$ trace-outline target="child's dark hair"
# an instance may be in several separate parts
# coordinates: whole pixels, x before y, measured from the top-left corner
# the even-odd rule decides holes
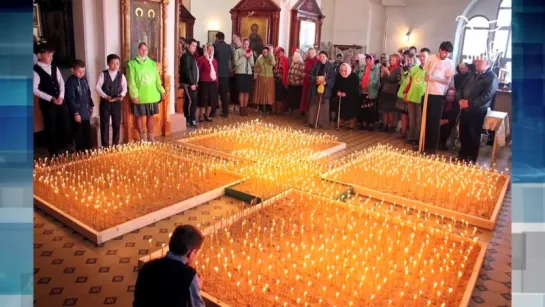
[[[81,60],[77,59],[74,61],[73,62],[71,68],[74,69],[85,68],[85,62]]]
[[[112,60],[116,60],[116,59],[120,61],[120,57],[116,54],[109,54],[107,57],[107,62],[108,66],[110,64]]]
[[[169,244],[169,251],[179,256],[183,256],[192,250],[199,249],[201,248],[204,241],[204,236],[199,229],[191,225],[181,225],[176,228],[173,233],[170,239]]]
[[[428,48],[423,48],[419,51],[422,52],[427,52],[429,55],[431,52],[432,51]]]
[[[453,44],[449,41],[445,41],[440,44],[439,49],[450,53],[453,51]]]
[[[328,53],[327,52],[322,50],[322,51],[319,52],[319,55],[323,54],[327,57],[328,57]]]
[[[55,52],[55,50],[51,45],[44,43],[43,44],[39,44],[37,45],[35,50],[36,54],[53,53]]]

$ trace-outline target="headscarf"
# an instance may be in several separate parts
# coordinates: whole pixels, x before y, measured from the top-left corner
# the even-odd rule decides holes
[[[292,63],[302,63],[303,61],[303,59],[300,53],[301,52],[295,51],[292,56]]]
[[[373,63],[372,65],[365,65],[365,69],[360,86],[362,89],[367,88],[367,86],[370,80],[370,72],[374,65],[374,60],[372,55],[363,55],[364,57],[364,62],[368,56],[369,57],[370,57]]]
[[[345,62],[344,62],[339,66],[343,67],[341,66],[345,66],[347,71],[347,77],[350,76],[351,72],[352,74],[352,70],[351,65]],[[342,78],[342,73],[341,76]],[[345,78],[344,76],[343,78]],[[340,69],[339,70],[340,72]]]
[[[205,48],[206,48],[204,52],[205,54],[205,56],[209,63],[210,67],[210,79],[211,77],[212,81],[216,81],[217,77],[217,73],[216,72],[213,63],[214,57],[214,53],[213,51],[211,55],[209,52],[209,48],[213,48],[213,45],[211,44],[207,44]]]
[[[365,54],[358,54],[356,57],[356,58],[358,61],[361,67],[365,62]]]

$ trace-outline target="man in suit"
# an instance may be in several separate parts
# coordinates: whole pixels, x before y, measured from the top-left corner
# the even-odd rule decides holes
[[[214,57],[218,63],[218,76],[219,94],[221,102],[222,110],[222,117],[227,118],[229,111],[229,80],[231,72],[230,71],[230,62],[232,57],[233,51],[230,45],[225,42],[225,34],[222,32],[218,32],[216,35],[216,41],[214,44]],[[215,115],[216,111],[215,109],[211,111],[211,115]]]
[[[457,89],[457,96],[461,110],[460,119],[460,136],[461,148],[459,154],[459,158],[469,162],[476,162],[478,158],[482,128],[487,112],[498,87],[498,80],[496,75],[492,70],[491,65],[491,61],[486,58],[482,57],[474,61],[476,68],[476,72],[465,79],[460,89]]]

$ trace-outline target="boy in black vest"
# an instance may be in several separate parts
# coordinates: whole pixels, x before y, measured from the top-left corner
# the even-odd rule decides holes
[[[90,88],[85,77],[85,63],[80,60],[75,60],[72,66],[72,75],[66,80],[66,100],[70,113],[72,116],[74,121],[73,126],[73,134],[77,152],[78,151],[83,151],[92,149],[91,126],[90,121],[92,114],[94,104],[91,97]]]
[[[156,306],[167,307],[205,307],[204,302],[200,294],[201,282],[197,273],[193,266],[201,248],[204,240],[204,236],[196,227],[189,225],[181,225],[176,228],[171,237],[169,244],[169,250],[165,257],[153,260],[143,265],[139,272],[135,287],[133,307],[152,307]]]
[[[63,78],[57,66],[52,64],[54,49],[46,44],[42,44],[37,47],[36,53],[38,61],[33,68],[33,94],[39,98],[39,104],[44,120],[44,128],[48,139],[49,149],[50,156],[58,155],[60,151],[65,149],[69,135],[69,126],[68,109],[64,101],[65,87]]]
[[[108,69],[103,71],[99,76],[96,88],[97,93],[101,98],[99,107],[100,117],[100,121],[101,141],[102,147],[109,147],[109,133],[110,117],[112,124],[112,136],[113,138],[112,145],[119,145],[120,129],[122,109],[122,101],[127,92],[127,81],[125,76],[119,71],[120,61],[120,57],[115,54],[109,54],[107,58]]]

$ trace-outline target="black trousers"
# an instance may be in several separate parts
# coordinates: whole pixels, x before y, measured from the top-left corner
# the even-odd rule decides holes
[[[195,91],[191,90],[190,86],[184,86],[184,91],[186,94],[186,98],[184,101],[184,115],[188,124],[189,123],[196,121],[196,110],[198,101],[197,96],[197,91]]]
[[[239,104],[238,97],[238,92],[236,86],[236,82],[234,74],[233,76],[229,77],[229,82],[230,102],[235,105],[237,105]]]
[[[455,126],[456,122],[454,121],[455,122],[451,122],[441,125],[440,128],[440,136],[439,145],[441,146],[445,146],[448,139],[451,134],[452,131]]]
[[[40,100],[40,107],[44,120],[44,124],[45,132],[47,137],[49,152],[50,155],[57,155],[61,150],[65,149],[67,144],[71,142],[69,113],[66,103],[64,103],[60,106],[48,101]]]
[[[427,109],[426,113],[425,140],[424,152],[428,154],[434,154],[436,150],[438,144],[440,132],[440,122],[442,115],[443,99],[443,95],[428,95]]]
[[[219,96],[221,100],[222,108],[222,115],[227,116],[229,112],[229,92],[230,90],[229,77],[225,77],[223,78],[218,78],[218,82],[219,88],[218,87]],[[211,113],[215,115],[217,108],[218,107],[213,107],[212,111]]]
[[[110,117],[112,122],[112,145],[118,145],[120,138],[120,128],[122,112],[121,103],[120,101],[113,102],[109,102],[105,100],[101,100],[99,109],[100,119],[100,127],[101,143],[102,147],[108,147],[110,143],[109,142],[109,135]]]
[[[73,122],[73,132],[76,149],[78,151],[83,151],[92,149],[91,127],[90,120],[81,120],[81,123]]]
[[[462,111],[460,117],[459,136],[461,144],[461,148],[459,154],[460,158],[472,162],[476,162],[479,154],[482,127],[488,110],[475,110],[473,111]]]

